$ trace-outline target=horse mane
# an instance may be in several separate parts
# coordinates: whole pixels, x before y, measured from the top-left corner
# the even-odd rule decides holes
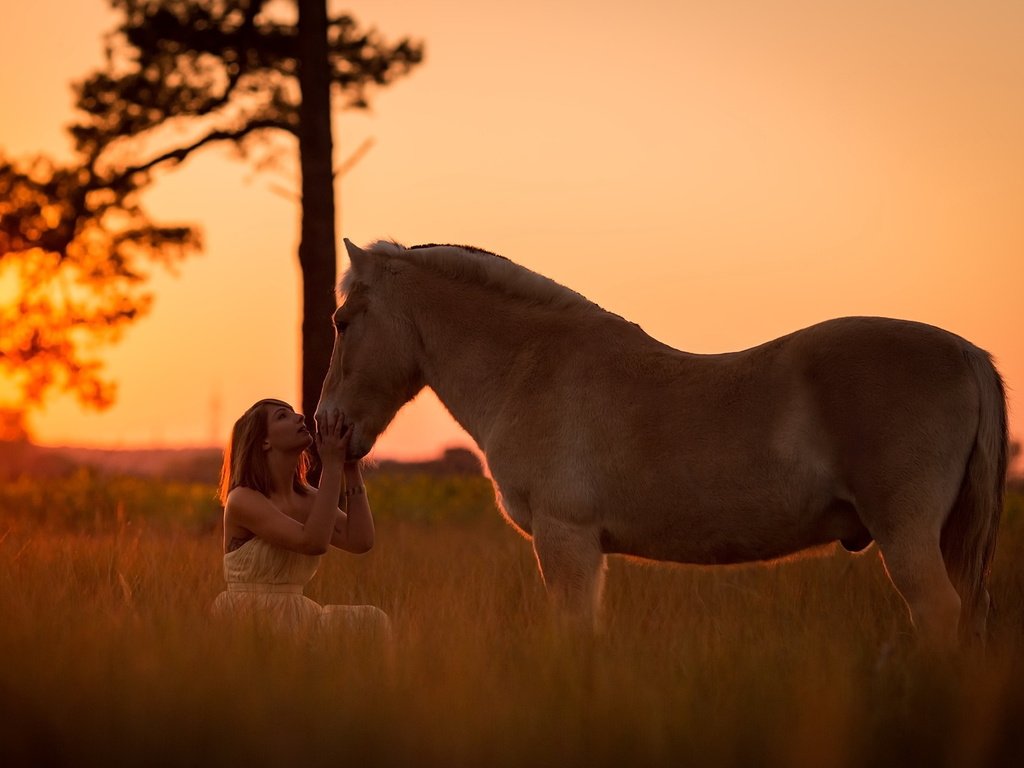
[[[561,309],[578,308],[600,308],[580,294],[505,257],[475,246],[443,244],[423,244],[406,247],[394,241],[380,240],[365,249],[379,257],[399,260],[430,271],[450,279],[471,283],[525,301]],[[347,294],[356,278],[350,268],[345,274],[339,287],[339,293]]]

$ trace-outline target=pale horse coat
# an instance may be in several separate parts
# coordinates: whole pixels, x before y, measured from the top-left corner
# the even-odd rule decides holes
[[[853,551],[877,542],[890,578],[907,603],[914,623],[930,638],[951,643],[959,625],[963,636],[983,634],[989,602],[986,584],[998,526],[1007,456],[1006,409],[1002,382],[987,353],[952,333],[917,322],[868,317],[832,319],[743,351],[701,356],[673,349],[561,285],[486,251],[468,247],[374,244],[364,251],[345,240],[352,263],[339,289],[345,300],[334,316],[339,331],[317,414],[338,408],[353,425],[352,458],[364,456],[401,406],[428,385],[483,450],[503,513],[532,540],[540,570],[554,601],[568,615],[590,623],[598,617],[607,554],[618,554],[682,563],[714,564],[769,560],[836,541]]]

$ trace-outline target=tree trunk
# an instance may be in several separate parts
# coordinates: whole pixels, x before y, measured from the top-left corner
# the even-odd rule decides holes
[[[301,93],[299,144],[301,175],[301,232],[299,250],[302,286],[302,411],[311,430],[322,384],[328,370],[334,339],[331,317],[335,309],[336,255],[329,61],[328,56],[326,0],[299,0],[298,34],[300,51],[299,78]],[[315,472],[311,480],[316,480],[320,472]]]

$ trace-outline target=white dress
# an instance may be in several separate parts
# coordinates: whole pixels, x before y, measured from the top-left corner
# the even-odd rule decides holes
[[[304,595],[303,589],[316,573],[320,558],[280,548],[254,537],[224,555],[223,562],[226,590],[217,596],[212,607],[212,614],[219,618],[247,620],[259,625],[290,634],[328,631],[337,632],[380,633],[385,638],[390,636],[390,622],[386,613],[373,606],[321,605]]]

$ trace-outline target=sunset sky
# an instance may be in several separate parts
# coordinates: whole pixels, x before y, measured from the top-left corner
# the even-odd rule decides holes
[[[339,239],[468,243],[494,251],[571,287],[670,345],[696,353],[739,350],[831,317],[856,314],[902,317],[935,324],[963,336],[994,354],[1011,393],[1011,432],[1023,437],[1024,345],[1024,4],[1018,0],[841,2],[632,0],[617,7],[580,1],[386,0],[330,4],[394,39],[408,34],[426,43],[426,61],[408,77],[374,96],[371,113],[339,112],[334,134],[339,162],[370,137],[375,146],[339,183]],[[102,356],[120,389],[116,405],[102,413],[83,411],[71,397],[56,397],[30,421],[39,443],[122,447],[220,444],[235,417],[261,396],[298,401],[299,354],[298,207],[277,189],[297,190],[295,147],[281,141],[282,173],[259,174],[225,148],[208,150],[159,178],[144,200],[156,221],[195,223],[203,232],[206,249],[171,275],[155,272],[156,308]],[[40,152],[70,158],[71,85],[101,64],[102,36],[116,21],[103,0],[37,0],[32,3],[5,2],[0,24],[0,149],[14,158]],[[399,415],[376,449],[378,457],[422,458],[470,440],[427,392]]]

